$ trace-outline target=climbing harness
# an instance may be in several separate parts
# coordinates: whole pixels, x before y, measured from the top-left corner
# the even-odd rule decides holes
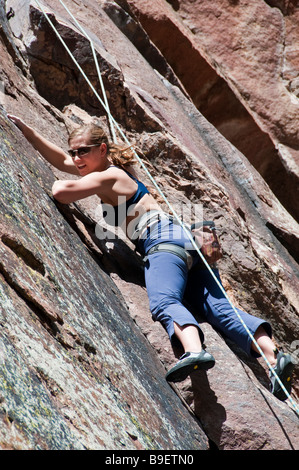
[[[299,415],[299,408],[288,392],[256,341],[254,337],[230,300],[222,285],[211,268],[209,264],[201,252],[192,235],[191,231],[187,229],[170,203],[148,170],[146,166],[133,147],[133,150],[135,157],[158,192],[168,207],[174,219],[184,230],[194,248],[198,253],[203,262],[232,308],[234,312],[246,331],[252,342],[267,365],[272,375],[275,376],[278,382],[296,413]],[[115,128],[116,128],[124,141],[131,147],[131,144],[111,114],[98,63],[93,43],[92,41],[66,6],[62,0],[59,0],[60,3],[70,15],[75,22],[77,26],[84,36],[89,41],[95,61],[103,96],[104,102],[101,98],[83,70],[75,58],[53,23],[38,0],[35,0],[36,3],[60,41],[92,90],[107,114],[111,128],[114,142],[116,141]]]
[[[191,254],[186,250],[182,247],[170,243],[164,242],[166,243],[160,243],[154,246],[149,250],[147,256],[143,259],[146,261],[149,255],[153,254],[157,252],[166,252],[174,254],[180,258],[186,263],[186,264],[189,271],[192,267],[193,263],[193,258]]]

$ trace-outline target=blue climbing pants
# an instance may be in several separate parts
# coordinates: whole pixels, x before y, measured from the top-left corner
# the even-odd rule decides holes
[[[174,322],[181,326],[188,325],[194,325],[198,327],[199,334],[202,342],[204,341],[203,333],[191,310],[197,313],[218,331],[242,348],[246,353],[255,357],[260,355],[251,349],[252,340],[224,294],[207,268],[196,267],[189,271],[184,261],[175,254],[166,252],[155,252],[147,257],[145,265],[145,281],[153,320],[161,322],[172,341],[174,337]],[[251,334],[254,335],[258,327],[262,325],[267,333],[271,338],[272,332],[270,324],[237,308],[238,313],[242,318]],[[160,221],[160,226],[150,232],[143,242],[143,253],[147,253],[151,247],[161,240],[167,241],[163,234],[163,224],[166,229],[166,221]],[[184,247],[184,236],[180,227],[175,225],[170,241]],[[220,283],[221,283],[218,270],[213,270]],[[193,252],[194,259],[199,261],[199,254]],[[185,305],[189,306],[190,310]]]

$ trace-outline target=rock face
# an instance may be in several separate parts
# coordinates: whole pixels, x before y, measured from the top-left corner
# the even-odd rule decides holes
[[[79,31],[59,1],[44,2],[10,0],[1,9],[1,102],[0,125],[1,138],[0,349],[0,449],[210,449],[299,449],[298,417],[289,402],[281,403],[268,392],[267,368],[262,360],[251,360],[207,324],[202,324],[209,350],[218,361],[208,374],[198,372],[177,387],[169,387],[164,378],[165,370],[175,362],[178,351],[173,351],[162,327],[151,321],[143,280],[142,261],[126,239],[109,234],[102,240],[98,200],[91,198],[66,207],[54,202],[50,189],[54,179],[66,176],[46,164],[7,118],[5,113],[18,114],[54,142],[66,149],[67,130],[77,123],[95,118],[109,129],[106,112],[40,10],[45,7],[51,21],[99,94],[100,88],[89,40]],[[191,207],[203,207],[204,217],[216,220],[225,254],[219,265],[224,285],[234,304],[271,322],[277,344],[296,356],[298,344],[298,248],[296,151],[298,126],[294,44],[297,9],[280,2],[238,2],[178,1],[166,2],[85,0],[81,2],[65,2],[94,43],[112,115],[129,140],[138,148],[145,164],[169,200],[186,215]],[[284,55],[279,47],[283,20],[287,26]],[[294,379],[293,401],[298,401],[298,370]],[[265,52],[259,60],[253,50],[255,45]],[[264,74],[256,71],[256,60],[264,65]],[[266,38],[276,53],[264,49]],[[148,181],[143,168],[139,169],[144,181]],[[283,62],[283,79],[278,68]]]
[[[299,84],[297,47],[299,39],[298,32],[299,8],[297,2],[276,0],[271,1],[255,0],[251,2],[244,0],[237,1],[217,0],[211,4],[210,0],[168,0],[174,10],[170,8],[164,0],[158,0],[154,5],[148,0],[127,0],[129,4],[151,38],[159,48],[182,82],[197,108],[221,133],[241,151],[261,174],[282,203],[298,222],[299,215],[298,202],[298,167],[299,163],[298,144],[299,140],[298,127]]]

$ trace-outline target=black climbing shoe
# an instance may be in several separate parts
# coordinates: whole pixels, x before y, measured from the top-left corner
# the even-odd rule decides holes
[[[184,380],[188,377],[190,373],[196,370],[207,370],[213,367],[215,363],[214,357],[209,353],[203,350],[199,353],[187,352],[181,356],[178,362],[167,372],[166,377],[167,382],[179,382]]]
[[[295,365],[292,358],[290,354],[286,354],[278,351],[277,358],[277,363],[273,370],[275,371],[276,375],[270,370],[269,374],[271,383],[270,390],[272,394],[280,400],[283,401],[287,399],[287,396],[281,386],[277,379],[276,374],[288,393],[289,395],[291,392],[291,385],[292,373]]]

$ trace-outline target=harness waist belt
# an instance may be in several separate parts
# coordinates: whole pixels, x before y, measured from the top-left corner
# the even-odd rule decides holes
[[[144,235],[149,227],[152,226],[158,222],[163,219],[169,219],[170,217],[169,215],[161,211],[155,210],[150,210],[141,216],[135,228],[131,234],[128,234],[130,239],[133,241],[137,241],[138,239],[143,238]]]
[[[192,266],[193,262],[193,258],[191,254],[186,250],[183,247],[169,243],[165,242],[166,243],[162,243],[158,244],[151,248],[144,259],[144,261],[146,261],[149,255],[153,254],[154,253],[163,251],[166,252],[172,253],[178,256],[179,257],[186,263],[188,270],[190,270]]]

